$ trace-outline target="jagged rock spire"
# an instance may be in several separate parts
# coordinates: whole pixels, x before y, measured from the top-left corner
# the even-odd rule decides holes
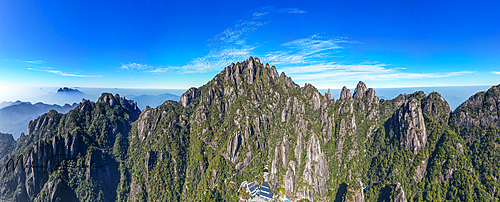
[[[372,88],[367,88],[366,84],[364,82],[360,81],[359,81],[353,95],[354,98],[362,98],[365,96],[367,96],[368,100],[372,102],[378,103],[379,100],[377,96],[376,95],[375,90]]]
[[[340,99],[343,99],[352,98],[350,90],[344,86],[342,89],[340,96],[339,100]]]
[[[358,82],[360,83],[358,83],[353,96],[355,98],[362,98],[368,90],[366,84],[364,82],[360,81]]]
[[[377,97],[374,89],[373,88],[369,88],[367,93],[366,94],[368,98],[368,100],[378,102],[378,97]]]
[[[326,94],[325,92],[325,97],[327,100],[331,100],[331,97],[330,88],[328,88],[328,92]]]

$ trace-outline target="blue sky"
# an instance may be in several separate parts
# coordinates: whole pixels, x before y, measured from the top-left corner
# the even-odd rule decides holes
[[[463,2],[459,1],[390,1],[386,2],[370,1],[284,1],[280,2],[262,1],[164,1],[160,2],[138,1],[111,2],[107,1],[84,1],[36,2],[20,1],[0,1],[0,88],[0,92],[7,93],[21,86],[140,88],[186,89],[192,86],[201,86],[210,80],[226,66],[245,60],[250,56],[259,57],[263,63],[269,63],[293,78],[298,84],[311,83],[318,88],[329,88],[354,87],[360,79],[370,87],[468,86],[479,85],[494,85],[500,82],[500,3],[496,1]]]

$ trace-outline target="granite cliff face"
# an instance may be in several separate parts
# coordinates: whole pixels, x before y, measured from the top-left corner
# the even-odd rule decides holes
[[[437,92],[426,95],[422,92],[399,96],[391,100],[378,99],[375,91],[362,82],[358,83],[353,95],[346,87],[342,89],[338,100],[331,98],[330,90],[322,96],[312,84],[300,86],[284,73],[279,74],[274,66],[260,63],[260,59],[251,57],[246,61],[229,65],[205,85],[190,89],[182,95],[179,102],[169,101],[155,108],[146,108],[141,113],[134,102],[109,94],[103,94],[96,103],[84,101],[66,115],[52,111],[31,122],[27,133],[16,142],[5,139],[5,144],[14,147],[4,151],[10,159],[22,153],[28,161],[38,165],[57,153],[59,161],[92,163],[97,167],[70,169],[58,166],[58,160],[47,162],[47,168],[56,172],[38,172],[33,168],[1,171],[1,200],[27,201],[42,200],[86,201],[235,201],[249,196],[240,185],[244,182],[267,180],[272,193],[296,201],[304,199],[311,201],[380,201],[489,200],[498,199],[498,151],[498,87],[494,87],[487,92],[475,95],[452,113],[446,101]],[[265,180],[262,173],[265,167],[269,172]]]
[[[8,154],[14,149],[16,143],[12,135],[10,134],[8,134],[0,133],[0,162],[3,162],[3,158]]]
[[[409,99],[403,104],[400,109],[396,111],[397,123],[398,128],[401,135],[401,142],[404,148],[411,151],[416,155],[420,149],[420,148],[424,147],[427,141],[427,136],[422,110],[419,101],[415,99]]]

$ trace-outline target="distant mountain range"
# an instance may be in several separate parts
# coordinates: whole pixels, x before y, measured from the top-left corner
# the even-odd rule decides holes
[[[170,93],[163,93],[165,94],[155,95],[148,95],[144,94],[139,96],[134,96],[132,95],[126,96],[127,98],[137,102],[138,107],[142,110],[146,108],[146,106],[149,106],[154,108],[159,106],[168,100],[179,101],[180,98],[181,97]]]
[[[53,109],[61,113],[66,113],[77,105],[82,99],[95,100],[94,96],[90,94],[87,94],[75,88],[63,87],[58,89],[55,93],[50,93],[37,99],[45,102],[38,102],[34,104],[30,102],[25,102],[18,100],[14,102],[12,101],[5,101],[0,103],[0,132],[13,134],[14,139],[17,139],[21,133],[27,133],[27,127],[30,121],[45,113],[46,113]],[[143,94],[138,96],[130,94],[126,97],[137,102],[137,106],[141,109],[145,109],[148,106],[155,108],[168,100],[179,101],[180,96],[169,93],[163,93],[165,94],[155,95]],[[63,103],[75,103],[71,105],[69,104],[60,104]],[[47,103],[59,103],[57,104],[45,104]]]
[[[5,101],[0,103],[0,109],[4,108],[9,106],[18,105],[22,103],[30,103],[28,102],[23,102],[19,100],[18,100],[14,102],[10,101]]]
[[[12,134],[15,139],[19,137],[21,133],[27,133],[27,127],[30,121],[37,118],[41,115],[50,111],[51,110],[55,110],[60,113],[66,113],[78,105],[74,102],[72,105],[66,104],[62,106],[55,104],[51,105],[39,102],[34,104],[27,102],[17,101],[15,102],[2,102],[2,104],[6,106],[0,109],[0,132],[8,133]]]

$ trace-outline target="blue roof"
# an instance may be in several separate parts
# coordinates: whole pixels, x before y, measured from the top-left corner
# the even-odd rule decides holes
[[[250,192],[252,192],[257,189],[258,189],[258,186],[251,186],[253,187],[249,187]]]
[[[256,182],[255,181],[250,183],[246,186],[250,187],[253,186]]]
[[[263,190],[267,190],[267,192],[270,192],[270,189],[268,183],[264,182],[263,181],[261,188]]]
[[[263,186],[269,187],[268,183],[267,182],[263,182],[262,185]]]
[[[269,186],[270,185],[266,182],[263,182],[261,187],[261,191],[259,195],[263,197],[268,199],[272,199],[273,197],[273,193],[271,193]]]
[[[260,196],[261,196],[268,199],[272,199],[273,198],[273,194],[271,193],[260,192]]]

